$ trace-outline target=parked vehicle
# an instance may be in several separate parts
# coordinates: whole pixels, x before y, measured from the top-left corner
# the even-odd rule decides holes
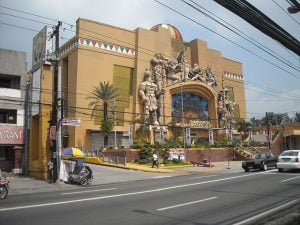
[[[265,171],[269,169],[267,168],[274,167],[276,168],[277,158],[275,155],[270,152],[260,152],[258,153],[257,153],[250,159],[246,161],[242,162],[242,168],[246,171],[244,172],[248,172],[253,169],[259,169],[263,171]]]
[[[278,172],[282,172],[285,169],[290,169],[288,170],[296,169],[300,169],[300,150],[287,150],[283,152],[282,152],[278,158],[277,166],[278,170]]]
[[[74,171],[68,175],[68,182],[74,184],[79,184],[85,186],[90,183],[92,182],[93,178],[92,171],[90,167],[88,166],[82,166],[78,168],[75,167]]]
[[[0,178],[0,200],[3,199],[5,199],[6,198],[8,194],[9,184],[9,180],[8,180],[5,178]]]

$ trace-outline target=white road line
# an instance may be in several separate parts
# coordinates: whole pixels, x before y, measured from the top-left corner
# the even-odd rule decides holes
[[[259,220],[259,219],[268,215],[270,215],[285,208],[285,207],[289,207],[289,206],[299,203],[299,199],[294,199],[296,200],[293,200],[280,206],[274,208],[259,214],[254,216],[247,219],[234,224],[232,225],[241,225],[246,224],[250,222],[254,222],[255,220]]]
[[[166,175],[162,175],[160,176],[155,176],[151,178],[154,179],[166,178],[173,177],[171,176]]]
[[[190,178],[191,180],[200,179],[204,178],[218,176],[216,175],[210,175],[206,176],[194,177]]]
[[[300,178],[300,176],[295,176],[297,177],[294,177],[287,179],[281,181],[281,182],[285,182],[296,179]]]
[[[0,212],[7,211],[17,210],[29,208],[41,207],[57,205],[68,204],[79,202],[91,201],[104,199],[120,197],[127,196],[142,194],[149,193],[157,192],[180,188],[192,186],[205,184],[217,182],[230,180],[240,178],[257,175],[262,173],[255,173],[251,174],[243,175],[231,177],[218,179],[214,180],[200,182],[187,184],[180,185],[163,188],[148,190],[144,191],[127,193],[121,194],[112,195],[89,198],[80,199],[67,201],[56,202],[41,204],[31,205],[27,205],[15,207],[5,208],[0,208]]]
[[[62,195],[68,195],[82,193],[83,193],[98,192],[110,190],[114,190],[118,188],[111,188],[109,189],[105,189],[91,190],[82,191],[72,192],[66,192],[60,194]]]
[[[170,209],[180,207],[189,205],[198,203],[207,201],[212,200],[217,198],[219,197],[210,197],[212,198],[208,198],[200,200],[189,202],[180,204],[167,207],[156,209],[159,211],[161,211]]]

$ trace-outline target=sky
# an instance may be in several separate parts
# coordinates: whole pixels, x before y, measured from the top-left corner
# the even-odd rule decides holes
[[[286,64],[273,57],[227,29],[185,3],[181,0],[50,0],[0,0],[0,48],[27,52],[28,71],[31,67],[32,39],[45,25],[52,27],[56,25],[58,20],[63,21],[60,44],[75,36],[74,32],[76,21],[79,17],[97,21],[126,29],[133,30],[139,27],[149,29],[156,24],[165,23],[170,24],[178,28],[186,42],[198,38],[207,42],[209,48],[220,51],[222,56],[242,63],[245,86],[247,119],[254,117],[259,118],[264,117],[266,112],[285,113],[292,117],[300,110],[300,57],[287,49],[249,24],[241,18],[211,0],[194,0],[194,3],[189,0],[184,0],[192,4],[197,3],[202,7],[233,26],[259,44],[271,50],[273,55],[286,61]],[[288,2],[283,0],[247,0],[253,5],[293,36],[299,40],[300,34],[300,13],[294,14],[287,13]]]

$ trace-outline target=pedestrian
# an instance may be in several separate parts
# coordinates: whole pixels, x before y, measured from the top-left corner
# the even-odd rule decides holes
[[[158,169],[159,168],[158,161],[158,157],[155,151],[152,156],[153,164],[152,162],[152,167],[153,169],[155,165]]]
[[[49,183],[53,183],[53,161],[52,163],[51,158],[48,163],[48,179]]]

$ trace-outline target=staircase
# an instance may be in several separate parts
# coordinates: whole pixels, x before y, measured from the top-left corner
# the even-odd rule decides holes
[[[234,148],[235,153],[239,155],[243,158],[247,159],[252,158],[252,156],[258,152],[260,152],[259,150],[252,146],[247,146],[247,147],[239,145]]]

